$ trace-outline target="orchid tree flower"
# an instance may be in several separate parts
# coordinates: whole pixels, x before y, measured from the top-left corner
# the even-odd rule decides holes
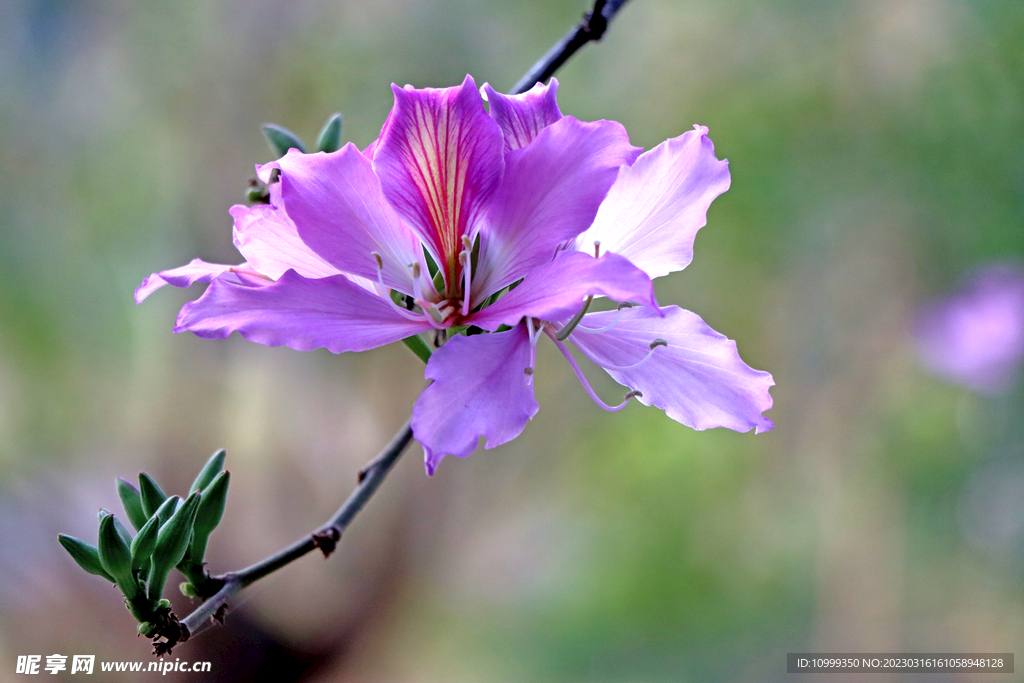
[[[985,395],[1007,394],[1018,380],[1019,371],[1024,359],[1024,269],[1017,263],[998,262],[986,265],[964,282],[954,295],[930,301],[919,309],[915,323],[914,332],[919,362],[929,372]]]
[[[182,308],[174,329],[207,338],[225,338],[236,331],[252,342],[301,350],[362,351],[432,330],[446,331],[448,341],[431,355],[424,374],[430,382],[413,407],[412,432],[423,447],[429,475],[445,455],[469,456],[484,436],[489,449],[517,437],[538,410],[532,384],[537,342],[546,335],[562,352],[592,398],[605,410],[621,410],[632,397],[665,410],[669,417],[698,430],[716,427],[763,432],[774,426],[762,413],[772,406],[770,375],[745,365],[732,342],[685,309],[658,306],[651,279],[682,269],[691,261],[694,235],[705,223],[709,203],[730,186],[727,162],[716,160],[706,129],[698,127],[645,153],[631,145],[623,125],[609,121],[583,122],[559,112],[556,80],[516,96],[503,95],[466,77],[461,86],[441,89],[393,88],[395,102],[378,139],[361,152],[351,142],[335,153],[302,154],[297,149],[256,171],[270,186],[270,205],[233,206],[234,242],[245,261],[237,266],[200,262],[150,275],[135,292],[137,303],[166,283],[180,287],[209,281],[205,294]],[[597,397],[565,344],[569,342],[630,390],[622,404],[610,407]],[[621,304],[617,310],[587,313],[591,301],[603,297]]]

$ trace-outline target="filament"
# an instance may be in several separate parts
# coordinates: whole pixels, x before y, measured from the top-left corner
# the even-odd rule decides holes
[[[662,346],[667,347],[668,345],[667,341],[659,338],[651,342],[649,352],[640,360],[632,364],[621,366],[610,365],[602,363],[602,367],[607,370],[619,371],[632,370],[644,365],[654,355],[657,348]]]
[[[606,411],[611,412],[617,412],[624,409],[632,397],[642,396],[642,393],[638,391],[630,391],[626,396],[622,403],[616,406],[609,406],[602,401],[596,394],[590,385],[575,359],[565,345],[550,334],[554,342],[568,362],[579,379],[584,388],[593,401],[600,407]]]

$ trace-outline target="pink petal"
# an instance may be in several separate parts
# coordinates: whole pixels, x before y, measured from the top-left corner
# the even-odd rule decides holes
[[[175,332],[190,331],[203,338],[226,338],[236,330],[247,340],[270,346],[284,345],[296,350],[305,351],[323,347],[334,353],[366,350],[390,343],[431,328],[427,321],[415,321],[404,318],[384,300],[339,275],[310,280],[289,269],[278,281],[270,283],[256,278],[243,277],[239,284],[216,279],[199,299],[184,306],[178,316]]]
[[[135,291],[134,297],[137,304],[141,304],[150,294],[166,285],[170,285],[182,288],[186,288],[197,282],[207,283],[212,281],[232,268],[248,268],[246,263],[235,266],[224,264],[213,264],[205,262],[197,258],[184,266],[155,273],[144,279],[140,285]]]
[[[432,354],[424,375],[433,382],[422,392],[413,409],[412,425],[415,438],[424,446],[427,473],[431,476],[444,455],[467,457],[476,449],[480,435],[486,437],[486,448],[493,448],[516,438],[539,409],[529,377],[524,371],[531,366],[531,346],[525,326],[519,326],[503,333],[468,336],[455,336]]]
[[[472,233],[495,192],[503,171],[501,130],[486,113],[472,78],[467,76],[462,86],[443,89],[402,89],[392,85],[395,96],[394,109],[374,153],[373,167],[381,182],[384,195],[398,212],[420,236],[444,271],[447,282],[451,283],[459,267],[457,254],[463,250],[462,237]]]
[[[489,330],[494,330],[503,325],[515,325],[524,317],[531,317],[546,321],[562,320],[572,316],[580,309],[588,296],[605,296],[617,301],[637,301],[657,308],[651,279],[622,256],[607,254],[597,258],[581,252],[565,252],[552,261],[535,269],[516,287],[492,305],[468,317],[465,322]]]
[[[507,154],[505,176],[492,204],[481,232],[481,247],[478,271],[474,275],[473,285],[477,302],[517,280],[534,268],[551,260],[558,246],[572,240],[592,223],[601,203],[623,164],[632,163],[641,150],[630,145],[625,129],[616,122],[602,121],[590,123],[581,122],[571,117],[564,117],[543,130],[530,145]]]
[[[591,227],[578,238],[579,250],[592,251],[594,241],[600,241],[601,249],[623,255],[654,278],[685,268],[693,259],[693,244],[697,231],[706,224],[706,213],[712,201],[730,186],[728,161],[716,159],[712,142],[707,136],[707,128],[696,126],[694,131],[664,142],[638,158],[632,166],[621,168]]]
[[[631,308],[621,311],[621,318],[613,328],[598,332],[587,331],[610,326],[619,314],[615,311],[587,314],[570,337],[583,354],[607,370],[615,380],[631,389],[641,391],[640,402],[664,409],[669,417],[696,430],[719,427],[745,432],[753,428],[759,433],[773,429],[773,422],[761,414],[774,405],[768,389],[775,384],[769,373],[752,369],[741,360],[734,342],[710,328],[694,313],[670,305],[664,309],[665,318],[646,308]],[[638,363],[651,353],[651,342],[659,338],[667,341],[667,346],[658,346],[647,360],[632,369],[613,369]]]
[[[924,368],[937,375],[961,384],[978,393],[993,395],[1004,394],[1013,388],[1024,359],[1024,270],[1014,263],[994,263],[979,271],[951,297],[930,302],[919,310],[914,329],[919,361]]]
[[[303,277],[316,278],[339,274],[339,270],[327,262],[317,254],[300,238],[295,226],[285,211],[281,197],[281,183],[274,183],[269,188],[271,201],[269,205],[261,204],[250,207],[239,205],[231,207],[230,214],[234,219],[233,240],[236,247],[255,271],[277,280],[287,269],[294,269]]]
[[[559,120],[562,116],[556,101],[558,82],[553,77],[548,85],[536,83],[531,90],[519,95],[504,95],[493,90],[489,84],[484,84],[483,89],[489,105],[489,113],[501,128],[504,138],[504,153],[527,146],[546,127]]]
[[[313,252],[340,271],[377,281],[376,253],[382,257],[384,284],[406,293],[412,293],[411,264],[422,261],[422,251],[416,235],[406,227],[384,198],[370,161],[361,154],[353,143],[349,143],[335,153],[303,154],[293,150],[273,164],[281,170],[280,186],[284,205],[302,240]]]

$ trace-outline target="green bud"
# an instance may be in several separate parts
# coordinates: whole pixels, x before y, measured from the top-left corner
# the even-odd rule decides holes
[[[148,637],[156,631],[156,625],[152,623],[148,622],[140,622],[137,628],[137,632],[141,635]]]
[[[153,516],[159,518],[159,525],[162,526],[168,521],[175,512],[180,499],[178,496],[174,495],[164,500],[164,501],[155,512]]]
[[[137,596],[138,586],[132,573],[132,559],[130,547],[124,540],[115,525],[115,518],[111,513],[104,516],[100,523],[98,549],[98,553],[101,564],[108,574],[113,577],[127,599],[131,600]]]
[[[166,495],[149,475],[142,472],[139,476],[140,490],[143,509],[147,517],[151,517],[166,499]]]
[[[133,527],[138,531],[144,526],[148,518],[144,511],[142,503],[141,495],[138,489],[129,482],[122,478],[118,478],[116,482],[116,487],[127,517]]]
[[[185,581],[179,585],[179,589],[182,594],[188,597],[198,597],[198,593],[193,585],[189,581]]]
[[[133,536],[115,515],[113,524],[119,535],[127,546],[131,544]],[[98,514],[98,518],[101,524],[105,516],[111,516],[114,514],[107,509],[101,508]]]
[[[291,148],[295,148],[304,153],[306,152],[306,148],[300,139],[292,132],[280,126],[273,124],[265,124],[262,129],[271,149],[277,156],[277,158],[284,156]]]
[[[130,547],[132,558],[132,566],[133,570],[140,570],[153,553],[156,544],[159,527],[159,521],[158,517],[154,516],[140,529],[138,534],[132,542]]]
[[[229,471],[223,471],[216,477],[205,491],[197,512],[194,524],[194,534],[190,549],[193,560],[200,563],[204,557],[209,536],[221,521],[225,507],[230,475]]]
[[[171,605],[170,601],[166,599],[161,599],[158,604],[158,609],[169,609]]]
[[[225,449],[220,449],[212,455],[198,474],[189,491],[191,493],[197,490],[201,490],[205,493],[208,486],[223,469],[226,453]]]
[[[254,186],[247,188],[246,199],[250,204],[265,203],[264,190],[258,186]]]
[[[337,151],[341,145],[342,117],[341,113],[334,113],[327,121],[319,134],[317,142],[317,150],[329,153]]]
[[[152,554],[148,585],[148,597],[154,601],[161,597],[168,572],[183,559],[192,535],[192,527],[202,498],[200,491],[192,493],[182,506],[160,527],[155,550]]]
[[[59,534],[58,539],[60,543],[82,569],[91,574],[103,577],[113,583],[114,579],[103,567],[96,547],[69,535]]]

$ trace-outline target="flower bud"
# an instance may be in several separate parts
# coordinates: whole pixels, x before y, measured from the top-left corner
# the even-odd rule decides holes
[[[118,478],[116,482],[116,487],[127,517],[133,527],[138,531],[144,526],[148,518],[144,511],[139,490],[129,482],[122,478]]]
[[[202,498],[200,491],[192,493],[182,506],[160,527],[156,544],[151,560],[148,584],[148,597],[155,601],[161,597],[168,572],[182,560],[189,545],[195,516]]]
[[[229,471],[223,471],[216,477],[205,491],[197,512],[194,524],[194,533],[191,545],[191,556],[195,562],[201,562],[204,557],[209,536],[221,521],[225,507],[230,475]]]
[[[223,466],[226,455],[226,451],[222,449],[214,453],[206,463],[197,476],[190,489],[189,494],[199,489],[205,493],[207,488],[217,475],[223,470]]]
[[[141,497],[144,512],[147,516],[151,517],[166,499],[166,495],[149,475],[145,473],[140,473],[139,478]]]
[[[158,518],[159,522],[158,521],[159,526],[164,526],[175,512],[180,501],[179,497],[175,495],[166,499],[153,514],[153,516]]]
[[[300,139],[292,132],[280,126],[273,124],[265,124],[262,129],[265,136],[271,149],[277,156],[277,158],[284,156],[291,148],[295,148],[305,154],[306,148]]]
[[[132,570],[140,570],[152,554],[155,548],[159,529],[159,521],[158,517],[154,516],[140,529],[138,534],[132,542],[130,547],[132,558]]]
[[[114,584],[114,579],[103,567],[96,547],[69,535],[59,534],[58,539],[60,543],[82,569],[89,573],[102,577]]]
[[[334,113],[327,121],[319,134],[317,142],[317,150],[329,153],[337,151],[341,147],[342,116],[340,113]]]
[[[100,523],[98,549],[99,558],[102,566],[115,580],[125,597],[131,600],[137,596],[138,586],[132,573],[132,558],[130,548],[124,540],[115,525],[115,518],[111,513],[104,516]]]

